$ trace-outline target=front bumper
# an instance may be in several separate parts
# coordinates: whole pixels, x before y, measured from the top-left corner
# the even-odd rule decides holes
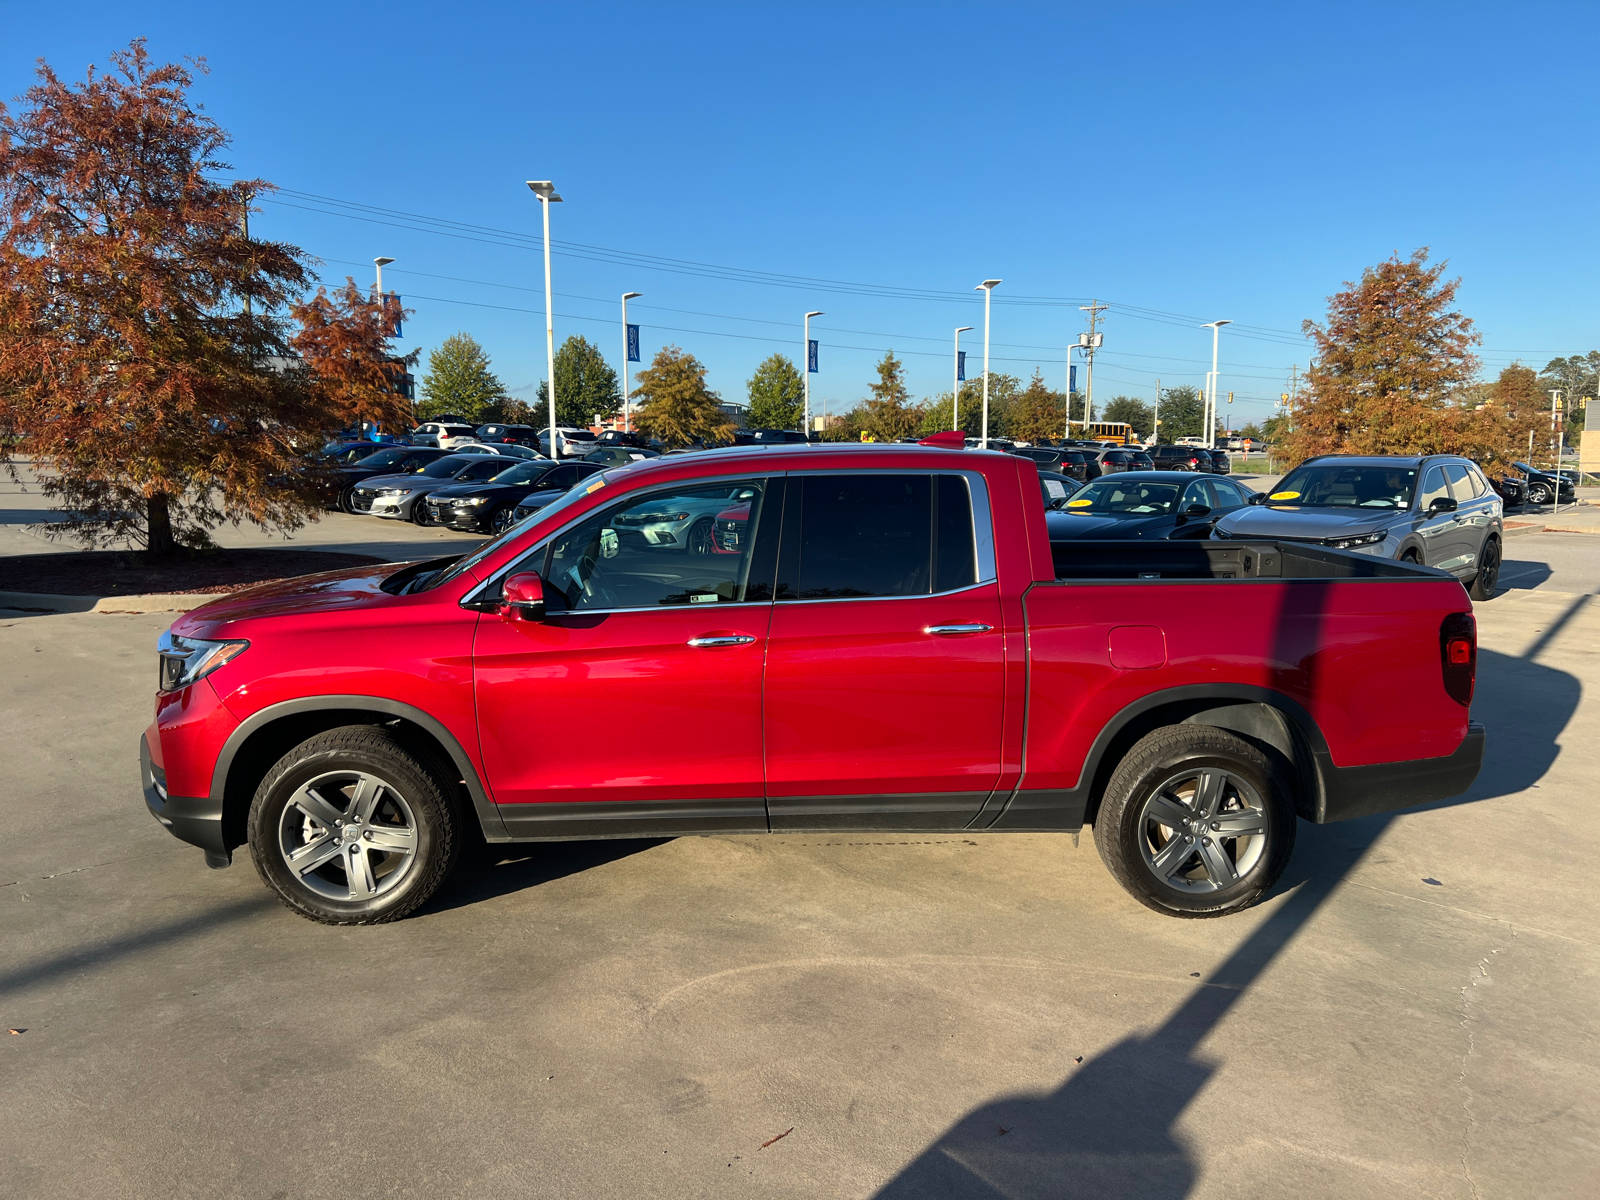
[[[467,532],[488,532],[488,527],[486,506],[466,507],[458,507],[452,504],[440,504],[429,502],[427,510],[431,524]]]
[[[140,734],[140,762],[141,780],[146,804],[152,815],[178,839],[199,847],[206,852],[208,864],[226,866],[230,856],[223,837],[222,804],[221,798],[174,796],[167,791],[165,771],[153,763],[146,734]]]
[[[409,519],[411,503],[423,502],[415,496],[407,496],[391,497],[379,496],[374,498],[368,513],[372,515],[392,519]]]
[[[1397,810],[1459,795],[1471,787],[1481,768],[1486,741],[1484,726],[1470,721],[1465,738],[1453,754],[1442,757],[1345,768],[1334,767],[1330,759],[1318,763],[1321,785],[1315,823],[1328,823]]]

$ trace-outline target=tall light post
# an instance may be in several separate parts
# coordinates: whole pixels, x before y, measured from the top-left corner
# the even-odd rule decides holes
[[[989,403],[990,314],[993,288],[1003,282],[998,279],[989,279],[976,286],[975,290],[985,291],[984,312],[984,351],[982,397],[982,417],[980,441],[980,448],[987,449],[988,439]]]
[[[1214,446],[1215,405],[1218,371],[1218,334],[1221,326],[1234,323],[1230,320],[1220,320],[1202,325],[1213,330],[1213,355],[1207,399],[1204,406],[1205,414],[1205,444],[1209,449]]]
[[[376,272],[376,289],[381,303],[382,302],[383,290],[382,271],[384,266],[396,261],[393,257],[381,257],[374,257]]]
[[[641,297],[643,293],[629,292],[622,295],[621,303],[624,345],[623,362],[623,398],[624,432],[631,432],[630,411],[630,395],[628,369],[631,350],[629,338],[629,326],[627,318],[627,300]]]
[[[556,383],[554,373],[553,316],[550,247],[550,204],[563,200],[555,191],[552,181],[527,181],[527,185],[537,196],[541,204],[543,224],[543,247],[546,311],[549,447],[551,460],[559,461],[559,455],[556,428]]]
[[[1073,345],[1069,344],[1067,348],[1066,359],[1066,417],[1064,431],[1064,440],[1071,441],[1071,430],[1070,432],[1073,383],[1073,370],[1072,357]]]
[[[960,333],[970,331],[974,327],[960,327],[954,330],[953,389],[952,430],[960,430],[959,409],[959,390],[962,380],[960,343]]]
[[[1562,480],[1561,469],[1562,430],[1559,421],[1561,389],[1554,389],[1550,391],[1552,398],[1551,420],[1552,426],[1552,441],[1554,458],[1553,511],[1559,512],[1560,484]]]
[[[811,365],[811,342],[809,336],[809,319],[826,314],[820,311],[812,311],[804,314],[804,321],[802,370],[804,389],[803,414],[803,424],[802,431],[809,440],[811,422],[809,400],[809,376],[812,372]]]

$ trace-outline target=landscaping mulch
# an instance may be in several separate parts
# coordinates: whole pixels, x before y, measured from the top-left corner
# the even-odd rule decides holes
[[[0,557],[0,591],[107,597],[153,594],[224,593],[304,575],[381,563],[385,559],[361,554],[270,548],[262,549],[228,549],[159,556],[143,551],[86,551]]]

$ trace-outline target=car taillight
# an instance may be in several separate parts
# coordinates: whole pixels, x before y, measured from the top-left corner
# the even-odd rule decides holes
[[[1462,706],[1469,706],[1474,693],[1476,661],[1476,639],[1475,618],[1469,613],[1452,613],[1445,617],[1440,628],[1441,664],[1445,691]]]

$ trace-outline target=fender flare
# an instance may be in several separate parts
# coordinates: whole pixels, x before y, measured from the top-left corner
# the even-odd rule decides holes
[[[490,798],[472,760],[452,733],[435,718],[418,708],[389,698],[366,695],[336,694],[297,698],[270,705],[247,717],[227,738],[214,766],[210,794],[220,813],[225,800],[227,782],[235,757],[251,736],[277,720],[310,712],[333,710],[354,710],[407,720],[426,730],[445,749],[465,783],[485,836],[490,841],[511,841],[496,806]]]

